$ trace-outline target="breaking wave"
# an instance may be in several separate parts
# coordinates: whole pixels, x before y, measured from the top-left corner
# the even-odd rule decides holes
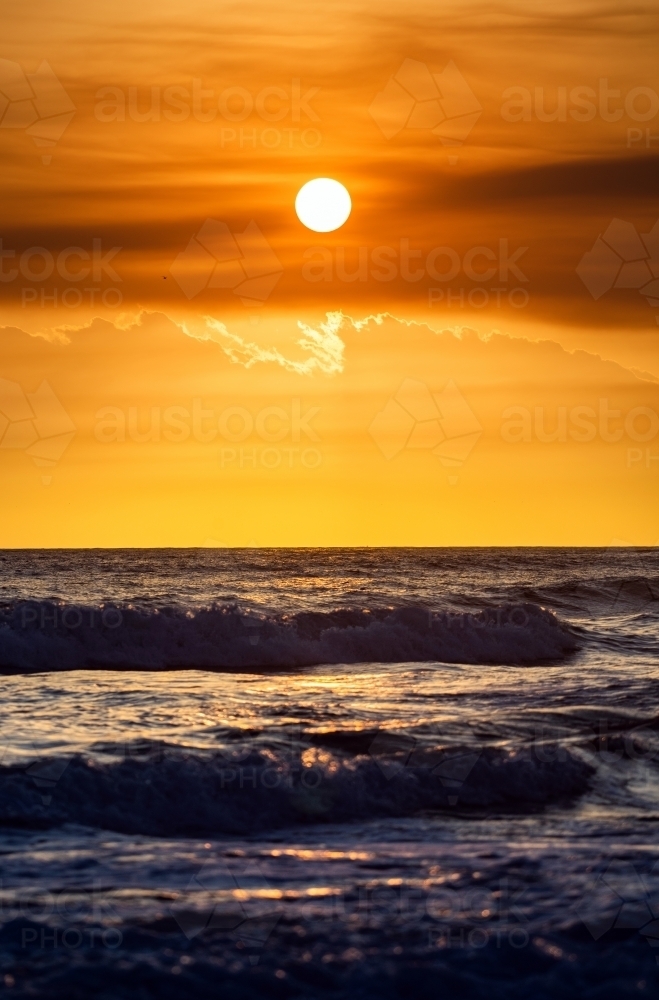
[[[177,669],[185,668],[228,669],[294,668],[314,665],[371,662],[442,662],[472,664],[531,664],[560,660],[578,647],[576,635],[551,612],[531,603],[510,604],[473,613],[433,613],[422,607],[344,609],[331,612],[302,612],[294,615],[268,616],[242,611],[235,605],[222,605],[191,611],[179,607],[143,608],[128,605],[74,606],[52,601],[19,601],[0,607],[0,671],[21,672],[94,668]]]
[[[70,823],[131,834],[163,836],[184,835],[246,834],[311,823],[339,823],[383,817],[410,817],[426,811],[494,808],[530,812],[554,802],[569,800],[586,791],[594,769],[586,760],[565,751],[539,756],[530,749],[471,748],[427,749],[410,754],[375,739],[369,753],[351,757],[321,751],[302,761],[281,753],[253,750],[237,760],[221,753],[204,754],[163,747],[141,758],[128,756],[109,763],[80,755],[54,757],[23,766],[0,767],[0,826],[44,828]]]

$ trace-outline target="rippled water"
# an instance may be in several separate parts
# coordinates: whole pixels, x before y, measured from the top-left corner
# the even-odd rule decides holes
[[[656,550],[225,550],[4,553],[0,609],[2,921],[0,944],[14,995],[151,997],[262,996],[467,997],[639,996],[656,990],[659,935],[659,555]]]

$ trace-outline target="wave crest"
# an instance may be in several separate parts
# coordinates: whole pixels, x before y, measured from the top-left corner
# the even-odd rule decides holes
[[[233,604],[192,611],[174,607],[144,609],[131,606],[107,605],[99,607],[68,606],[54,602],[20,602],[6,605],[0,611],[0,670],[17,672],[95,668],[177,669],[184,668],[246,669],[291,668],[323,664],[371,662],[420,662],[435,661],[472,664],[529,664],[562,659],[577,647],[576,637],[554,614],[533,604],[508,605],[471,614],[433,613],[422,607],[344,609],[331,612],[304,612],[289,616],[268,616],[243,612]]]
[[[411,817],[425,810],[501,808],[528,811],[584,793],[594,770],[587,762],[565,751],[552,759],[547,753],[541,758],[528,748],[516,750],[460,748],[422,750],[410,756],[390,745],[386,734],[384,744],[374,740],[370,753],[350,758],[321,751],[305,763],[275,752],[253,750],[236,762],[222,753],[188,753],[179,748],[159,749],[143,758],[127,757],[109,764],[78,755],[38,761],[26,767],[0,767],[0,826],[46,827],[70,823],[127,833],[164,836],[173,835],[245,834],[309,823],[338,823],[382,817]]]

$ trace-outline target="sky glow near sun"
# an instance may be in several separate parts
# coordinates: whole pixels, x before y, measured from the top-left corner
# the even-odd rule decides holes
[[[0,265],[0,463],[6,488],[0,503],[0,545],[405,544],[610,544],[614,539],[652,544],[659,539],[656,505],[659,469],[659,211],[656,200],[657,150],[645,134],[659,131],[657,27],[650,15],[629,19],[622,5],[603,14],[584,3],[564,14],[549,2],[512,21],[494,6],[426,3],[331,6],[294,3],[220,6],[205,0],[129,3],[36,2],[5,12],[0,85],[18,87],[1,100],[3,165]]]

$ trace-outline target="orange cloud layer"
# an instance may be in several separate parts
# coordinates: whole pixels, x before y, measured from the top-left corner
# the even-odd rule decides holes
[[[568,353],[557,344],[495,334],[483,339],[470,330],[435,332],[426,326],[382,316],[358,320],[331,314],[322,325],[298,324],[286,350],[267,350],[236,333],[210,326],[206,340],[187,334],[163,314],[143,314],[139,323],[121,330],[99,321],[57,342],[5,329],[0,456],[4,469],[2,545],[269,544],[606,544],[616,538],[651,544],[659,537],[655,504],[659,457],[659,385],[587,352]],[[66,418],[76,432],[58,454],[62,437]]]
[[[10,484],[3,525],[7,544],[198,544],[208,538],[237,543],[465,543],[654,541],[656,379],[659,374],[659,211],[655,198],[659,133],[657,26],[651,11],[582,3],[564,9],[542,2],[527,10],[477,3],[331,4],[149,0],[141,4],[36,0],[6,12],[0,66],[0,144],[3,154],[0,241],[0,376],[7,401],[0,455]],[[314,176],[332,176],[348,186],[354,207],[345,227],[319,235],[303,227],[293,211],[297,189]]]

